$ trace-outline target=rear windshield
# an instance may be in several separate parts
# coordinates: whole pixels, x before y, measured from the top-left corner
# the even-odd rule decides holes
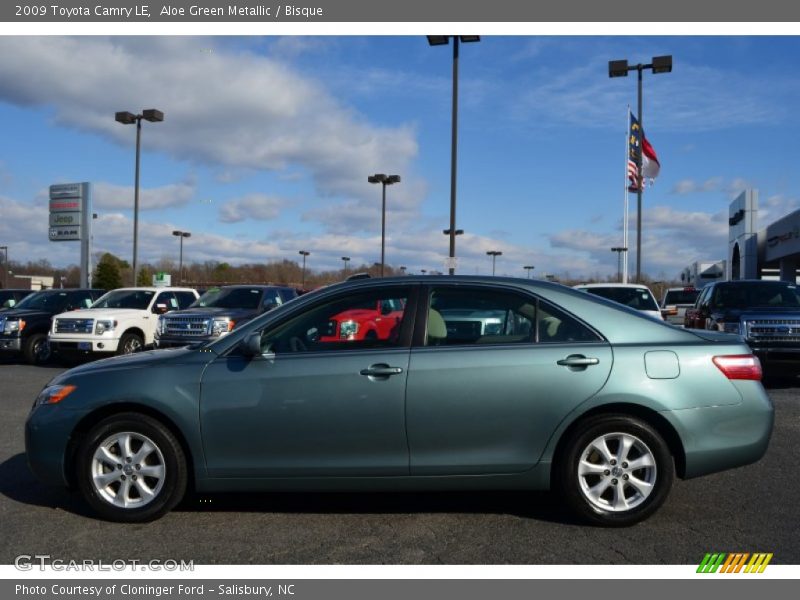
[[[718,285],[714,292],[713,305],[718,308],[726,308],[743,309],[757,307],[800,308],[800,301],[797,286],[788,283],[775,281],[776,282],[744,283],[746,282],[723,285]]]
[[[206,292],[191,305],[191,307],[208,307],[234,309],[238,308],[245,309],[255,309],[259,308],[262,295],[264,289],[258,288],[216,288]]]
[[[700,292],[699,290],[670,290],[666,292],[664,300],[664,305],[689,304],[694,304]]]
[[[583,288],[584,291],[609,299],[638,310],[653,311],[658,311],[659,309],[652,295],[649,290],[640,288],[614,287],[593,287],[589,288]]]

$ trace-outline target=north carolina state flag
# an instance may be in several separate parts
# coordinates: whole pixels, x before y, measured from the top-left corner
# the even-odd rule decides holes
[[[630,191],[636,191],[639,189],[640,181],[637,173],[636,162],[638,155],[638,150],[641,143],[642,155],[642,165],[641,180],[650,179],[651,185],[660,172],[660,164],[655,151],[645,136],[637,119],[630,113],[629,153],[628,160],[628,175],[630,182]]]

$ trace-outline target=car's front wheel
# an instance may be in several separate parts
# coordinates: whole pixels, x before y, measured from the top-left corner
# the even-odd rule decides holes
[[[144,350],[144,340],[138,334],[132,333],[126,333],[120,338],[117,354],[122,355],[132,354]]]
[[[669,447],[660,434],[643,420],[623,415],[598,415],[580,424],[567,441],[556,467],[556,481],[560,492],[570,507],[585,520],[605,526],[627,526],[648,518],[665,502],[674,481],[674,462]]]
[[[185,494],[187,483],[187,468],[185,454],[174,434],[160,422],[148,416],[136,413],[123,413],[105,419],[92,428],[83,440],[78,450],[75,468],[77,483],[81,493],[91,507],[103,517],[113,521],[130,522],[149,521],[160,517],[178,504]]]

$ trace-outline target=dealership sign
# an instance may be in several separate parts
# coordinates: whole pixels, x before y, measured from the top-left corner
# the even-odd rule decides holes
[[[49,189],[49,241],[81,241],[84,221],[84,212],[89,196],[89,183],[79,183],[61,184],[51,185]]]

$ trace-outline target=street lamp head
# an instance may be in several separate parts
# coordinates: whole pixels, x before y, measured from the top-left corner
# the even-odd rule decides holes
[[[459,36],[459,38],[462,43],[466,43],[479,42],[480,40],[480,36],[478,35],[461,35],[463,36]]]
[[[664,56],[653,57],[652,62],[652,71],[654,74],[663,73],[668,73],[672,71],[672,55],[666,55]]]
[[[503,254],[502,251],[487,251],[486,254],[490,256],[499,256]]]
[[[310,255],[310,252],[302,250],[298,252],[300,253],[299,254],[305,257]]]
[[[346,262],[351,260],[351,258],[347,256],[342,256],[341,259]]]
[[[402,180],[401,179],[399,175],[391,175],[387,177],[386,181],[385,181],[387,185],[398,183]]]
[[[160,122],[164,120],[164,114],[160,110],[154,109],[145,109],[142,113],[142,118],[150,122]]]
[[[368,176],[368,182],[373,184],[380,183],[384,183],[388,177],[384,174],[376,174],[374,175]]]
[[[465,234],[463,229],[457,229],[456,228],[455,233],[456,236]],[[450,229],[446,229],[442,231],[444,235],[450,235],[451,230]]]
[[[449,44],[450,36],[444,35],[445,36],[439,35],[428,35],[427,38],[429,45],[434,46],[445,45]]]
[[[132,113],[127,111],[115,112],[115,121],[119,122],[123,124],[132,124],[136,122],[136,116]]]
[[[613,78],[616,77],[626,77],[628,74],[628,60],[614,60],[609,62],[609,77]]]

